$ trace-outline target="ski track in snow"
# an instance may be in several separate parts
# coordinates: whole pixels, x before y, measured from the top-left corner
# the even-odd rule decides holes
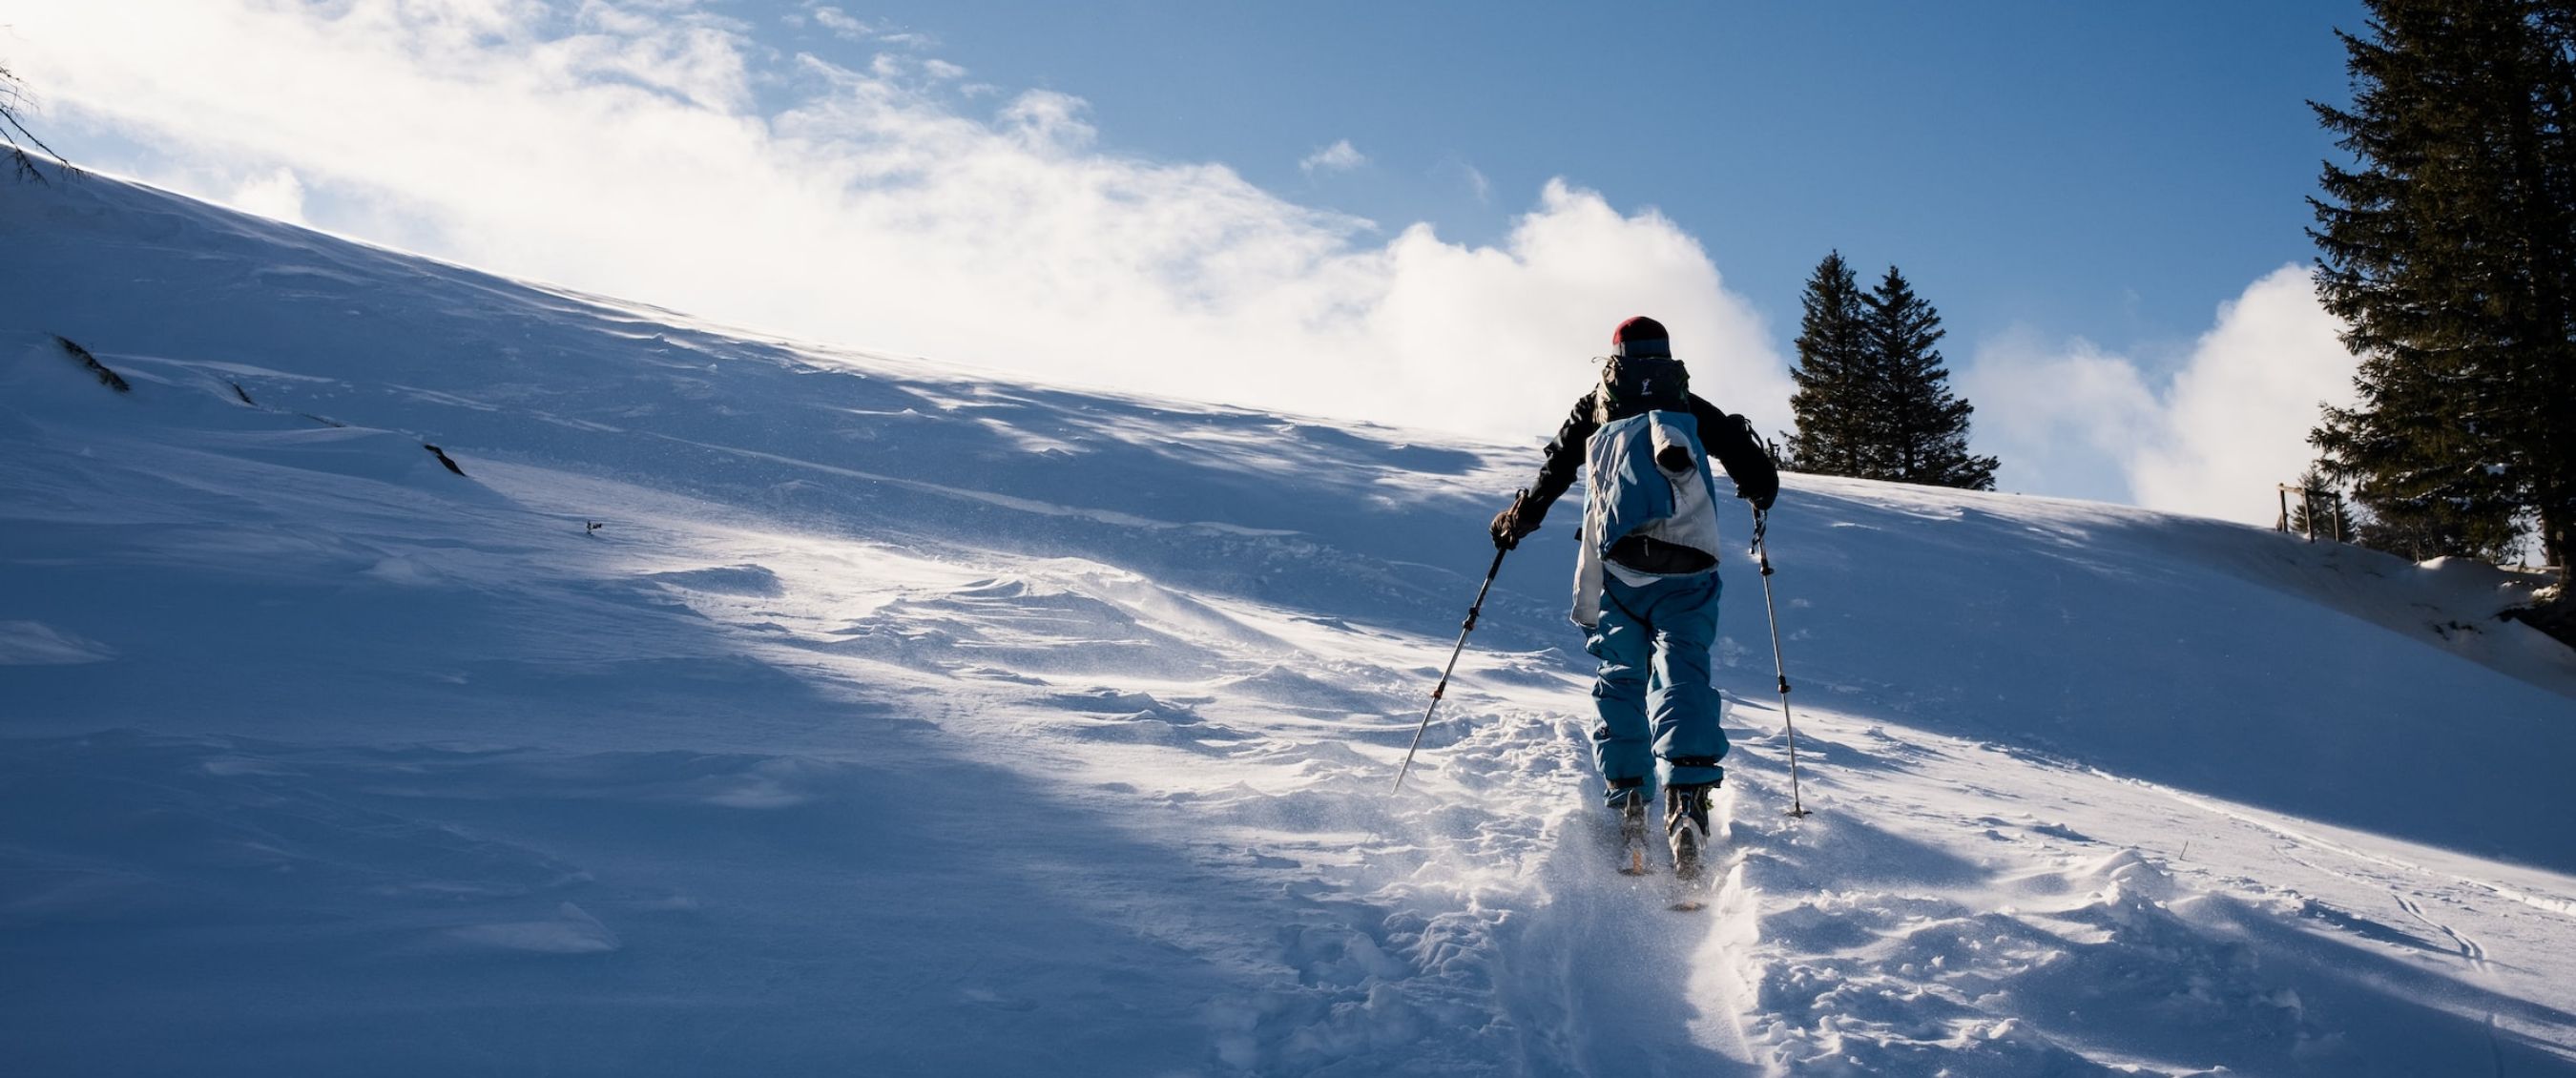
[[[2576,1073],[2576,879],[2564,802],[2532,802],[2576,751],[2567,666],[2504,626],[2464,639],[2417,630],[2421,606],[2465,618],[2487,582],[2135,510],[1793,477],[1773,528],[1809,818],[1788,820],[1787,747],[1754,578],[1730,562],[1718,674],[1730,701],[1726,844],[1702,912],[1667,911],[1663,884],[1622,877],[1588,756],[1585,661],[1561,611],[1570,544],[1561,523],[1510,560],[1402,794],[1386,792],[1484,561],[1482,519],[1533,461],[1527,450],[977,378],[927,365],[761,339],[319,238],[99,178],[0,204],[16,259],[0,296],[0,968],[0,1070],[761,1073],[871,1068],[887,1073],[1314,1074]],[[115,398],[49,350],[54,331],[79,339],[137,386]],[[2408,781],[2475,761],[2494,778],[2442,802]],[[2481,713],[2435,734],[2411,719],[2465,698]]]

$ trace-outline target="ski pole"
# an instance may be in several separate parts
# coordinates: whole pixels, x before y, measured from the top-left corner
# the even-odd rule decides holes
[[[1752,550],[1757,558],[1765,596],[1766,610],[1769,620],[1783,719],[1789,742],[1789,758],[1792,774],[1793,806],[1786,814],[1793,817],[1803,817],[1810,814],[1803,807],[1800,789],[1795,730],[1789,702],[1790,682],[1786,679],[1770,578],[1774,571],[1767,557],[1766,514],[1759,508],[1753,508],[1754,524]]]
[[[1504,557],[1509,548],[1498,546],[1493,562],[1486,574],[1462,626],[1462,631],[1438,683],[1432,691],[1429,704],[1389,794],[1399,792],[1429,722],[1441,699],[1468,636],[1476,626],[1484,599],[1497,576]]]

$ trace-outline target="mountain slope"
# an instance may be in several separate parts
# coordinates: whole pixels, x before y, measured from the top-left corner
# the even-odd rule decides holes
[[[2521,626],[2492,621],[2497,580],[2143,510],[1792,477],[1771,532],[1810,818],[1794,823],[1758,578],[1730,561],[1719,673],[1731,701],[1733,862],[1712,914],[1678,918],[1607,871],[1584,736],[1586,661],[1563,614],[1572,543],[1562,520],[1511,557],[1405,792],[1385,792],[1488,554],[1481,523],[1535,461],[1529,449],[1016,382],[927,362],[778,340],[352,244],[96,177],[0,199],[0,852],[0,1053],[13,1071],[1015,1071],[1072,1061],[1082,1073],[1903,1073],[2576,1071],[2576,809],[2553,792],[2576,753],[2576,666]],[[117,395],[65,357],[52,333],[81,343],[135,386]]]

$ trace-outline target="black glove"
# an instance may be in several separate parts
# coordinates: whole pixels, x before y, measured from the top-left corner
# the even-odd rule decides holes
[[[1489,528],[1496,546],[1506,551],[1517,547],[1519,540],[1538,531],[1544,510],[1537,513],[1526,513],[1526,492],[1516,496],[1512,504],[1495,517]]]

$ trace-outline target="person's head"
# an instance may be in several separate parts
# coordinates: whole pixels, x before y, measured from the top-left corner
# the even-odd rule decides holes
[[[1667,332],[1664,326],[1653,318],[1641,315],[1627,319],[1615,328],[1611,339],[1612,355],[1617,357],[1672,356]]]
[[[1602,359],[1601,382],[1593,394],[1598,422],[1605,424],[1639,413],[1656,410],[1679,411],[1689,407],[1689,373],[1672,354],[1666,328],[1652,317],[1639,316],[1626,319],[1613,330],[1611,355]]]

